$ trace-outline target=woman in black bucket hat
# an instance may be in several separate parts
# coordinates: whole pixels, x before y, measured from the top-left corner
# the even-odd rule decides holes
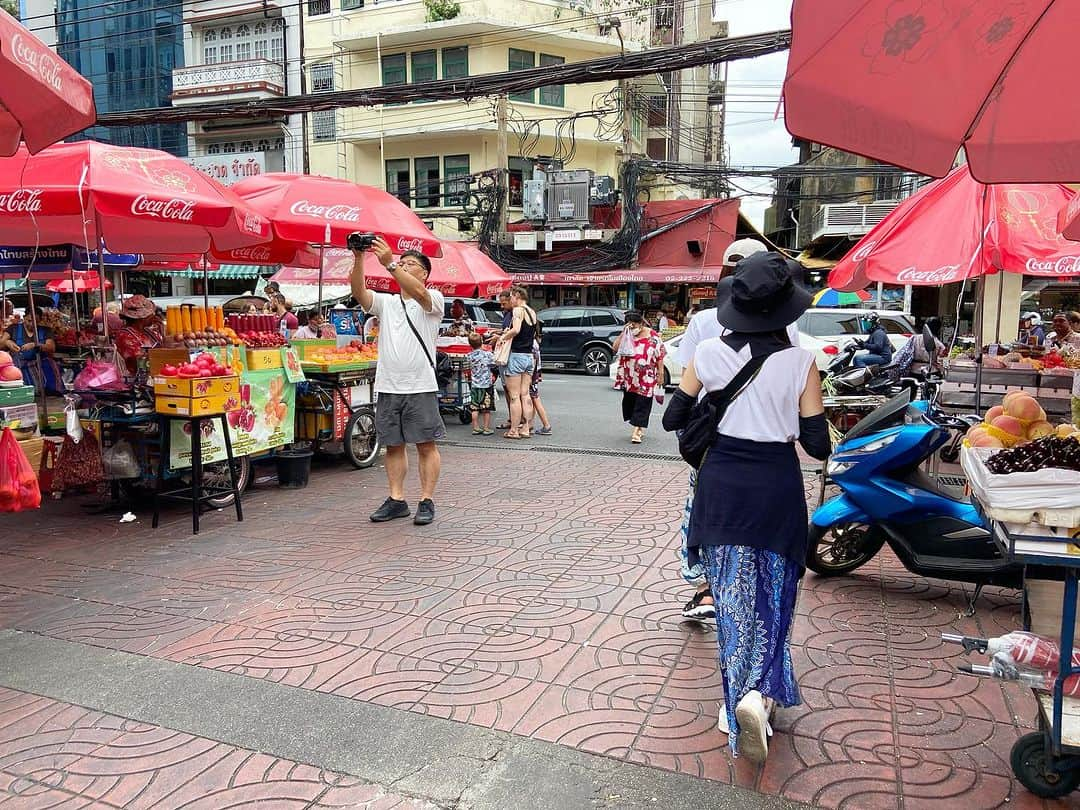
[[[760,763],[767,756],[768,718],[772,703],[788,706],[800,703],[788,642],[799,580],[804,570],[807,538],[807,514],[802,476],[794,444],[797,440],[814,458],[827,458],[830,448],[823,412],[820,381],[812,352],[791,346],[786,329],[810,305],[810,294],[794,283],[787,261],[776,253],[761,253],[745,258],[718,288],[716,318],[729,334],[701,342],[663,419],[666,430],[684,428],[699,394],[722,391],[754,357],[765,361],[733,399],[718,427],[718,435],[699,470],[688,545],[691,562],[703,562],[715,604],[719,654],[725,697],[722,721],[726,719],[731,750]]]

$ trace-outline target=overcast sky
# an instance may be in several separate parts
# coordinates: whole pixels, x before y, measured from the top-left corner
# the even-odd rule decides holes
[[[781,53],[765,57],[735,62],[729,68],[728,104],[726,138],[730,147],[730,164],[738,166],[758,165],[773,166],[790,164],[797,159],[797,153],[791,147],[791,139],[781,119],[773,120],[785,71],[787,54]],[[729,35],[736,36],[789,28],[791,0],[714,0],[717,13],[730,22]],[[768,197],[747,197],[742,202],[742,210],[756,226],[761,227],[764,211],[770,204]],[[746,178],[733,181],[747,190],[771,193],[772,181]]]

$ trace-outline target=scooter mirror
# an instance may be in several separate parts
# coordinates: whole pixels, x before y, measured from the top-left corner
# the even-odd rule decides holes
[[[931,359],[936,356],[937,346],[936,339],[928,326],[924,325],[922,331],[922,337],[926,351]]]

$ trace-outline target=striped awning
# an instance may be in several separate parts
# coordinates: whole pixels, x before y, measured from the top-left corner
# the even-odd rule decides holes
[[[275,266],[222,264],[219,269],[210,269],[207,274],[210,279],[242,279],[257,278],[263,275],[271,275],[279,268]],[[203,278],[203,270],[194,268],[190,267],[184,270],[160,270],[156,271],[170,276],[188,278]]]

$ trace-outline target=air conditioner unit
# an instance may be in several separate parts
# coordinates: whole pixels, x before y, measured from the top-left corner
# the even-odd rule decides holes
[[[548,175],[547,202],[547,220],[549,224],[584,225],[589,223],[589,209],[590,191],[592,184],[593,172],[589,170],[555,171]]]
[[[727,38],[729,35],[729,21],[713,21],[713,29],[712,38],[716,39],[719,38]]]

